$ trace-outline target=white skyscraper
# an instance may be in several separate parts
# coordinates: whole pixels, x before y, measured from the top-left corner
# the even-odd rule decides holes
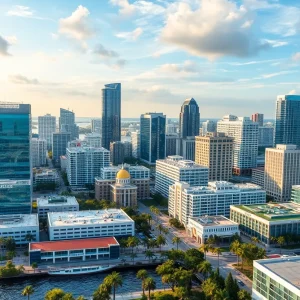
[[[234,137],[233,154],[233,173],[239,175],[251,175],[251,169],[257,167],[258,143],[258,123],[251,121],[249,117],[237,117],[232,115],[224,116],[222,120],[218,121],[217,127],[217,131],[221,132],[230,137]]]
[[[36,167],[45,166],[46,164],[47,146],[46,140],[42,139],[33,138],[31,141],[31,149],[32,163],[32,167]]]
[[[46,115],[38,117],[38,134],[40,139],[42,139],[46,140],[47,144],[47,149],[51,149],[52,145],[52,135],[55,131],[56,133],[56,117],[49,114],[46,114]]]

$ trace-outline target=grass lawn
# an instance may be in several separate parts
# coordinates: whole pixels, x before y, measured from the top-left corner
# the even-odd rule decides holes
[[[233,264],[234,268],[245,275],[252,281],[253,279],[253,266],[249,266],[245,265],[243,267],[243,271],[240,263],[238,267],[237,264]]]
[[[228,246],[226,247],[225,245],[224,247],[220,247],[221,251],[224,252],[230,252],[230,247]]]

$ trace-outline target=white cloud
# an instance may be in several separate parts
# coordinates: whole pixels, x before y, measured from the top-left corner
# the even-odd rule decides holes
[[[288,42],[276,40],[272,40],[266,39],[264,41],[269,44],[273,47],[274,47],[274,48],[288,45]]]
[[[10,45],[10,43],[4,38],[0,35],[0,56],[9,56],[10,54],[8,53],[8,49]]]
[[[134,5],[130,4],[129,4],[128,0],[110,0],[110,1],[113,5],[118,6],[120,7],[120,11],[119,9],[120,14],[125,15],[132,15],[136,10]]]
[[[26,17],[28,18],[32,17],[34,13],[30,8],[30,7],[25,6],[15,5],[12,9],[7,12],[7,15],[10,16]]]
[[[93,49],[93,53],[103,57],[107,57],[111,58],[118,57],[119,55],[118,53],[112,50],[108,49],[107,49],[101,44],[97,44],[94,50]]]
[[[128,41],[135,41],[140,37],[143,32],[143,29],[139,27],[134,30],[130,32],[121,32],[116,34],[116,37],[124,39]]]
[[[34,79],[29,79],[28,77],[18,74],[16,75],[9,75],[9,79],[12,83],[19,84],[23,84],[38,85],[39,83],[39,81],[37,79],[33,78]]]
[[[256,79],[264,78],[262,79],[267,79],[282,75],[284,75],[299,72],[297,71],[282,71],[278,72],[269,74],[265,74],[263,75],[259,78]]]
[[[291,95],[295,95],[296,94],[296,90],[295,89],[288,92],[290,93],[287,94]]]
[[[17,44],[18,41],[16,36],[5,36],[5,40],[11,45],[13,45]]]
[[[295,53],[292,57],[293,60],[297,62],[300,62],[300,52],[296,52],[298,53]]]
[[[167,19],[166,24],[161,33],[161,37],[164,42],[175,45],[180,48],[194,55],[201,56],[211,59],[226,55],[241,57],[245,57],[253,55],[270,46],[268,43],[259,41],[250,30],[249,26],[245,28],[245,24],[249,19],[249,14],[243,5],[239,7],[235,3],[228,0],[217,0],[213,1],[207,0],[202,0],[201,5],[194,9],[187,3],[181,2],[177,5],[175,10],[170,10]]]
[[[186,61],[182,64],[165,64],[161,65],[158,71],[158,72],[173,73],[179,73],[183,74],[190,75],[190,73],[198,73],[198,68],[195,62],[191,61]]]

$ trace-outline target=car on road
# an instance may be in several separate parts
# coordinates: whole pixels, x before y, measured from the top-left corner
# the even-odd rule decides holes
[[[246,286],[245,285],[241,280],[238,280],[238,284],[242,286]]]

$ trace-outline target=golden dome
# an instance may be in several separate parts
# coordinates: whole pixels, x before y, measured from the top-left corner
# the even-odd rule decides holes
[[[116,178],[119,179],[130,179],[130,175],[128,171],[124,169],[122,169],[117,173]]]

